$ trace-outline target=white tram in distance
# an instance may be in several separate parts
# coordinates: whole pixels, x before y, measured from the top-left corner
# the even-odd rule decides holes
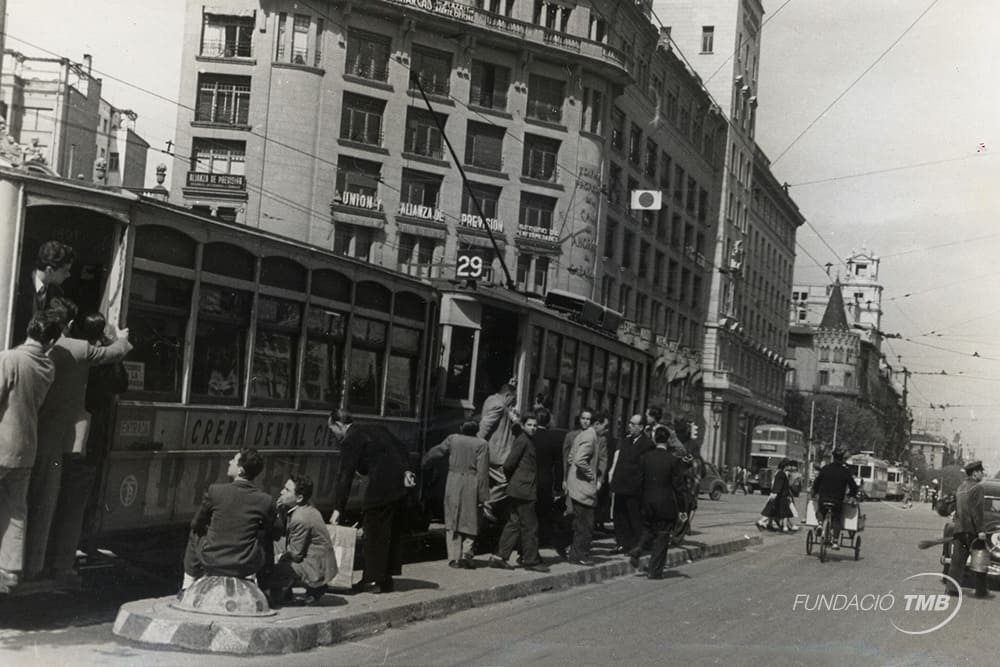
[[[886,499],[903,499],[905,495],[905,488],[912,483],[912,477],[910,471],[906,468],[898,464],[889,464],[887,471],[887,482]]]
[[[888,475],[889,465],[887,461],[875,457],[873,451],[866,451],[850,456],[846,462],[860,488],[859,495],[863,500],[882,500],[886,498],[888,489]]]

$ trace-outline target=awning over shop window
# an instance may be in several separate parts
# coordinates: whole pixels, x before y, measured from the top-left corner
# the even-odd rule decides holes
[[[203,8],[203,13],[208,14],[222,16],[255,17],[256,10],[252,8],[244,8],[222,7],[205,5]]]
[[[417,224],[403,223],[398,222],[397,226],[400,233],[413,235],[436,239],[445,239],[447,234],[446,230]]]
[[[479,247],[483,247],[492,249],[493,245],[488,237],[469,234],[462,234],[460,231],[459,236],[459,241],[471,245]],[[502,249],[505,247],[505,242],[501,239],[497,239],[497,246]]]

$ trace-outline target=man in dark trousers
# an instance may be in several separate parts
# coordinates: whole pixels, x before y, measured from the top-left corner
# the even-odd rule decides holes
[[[822,524],[824,517],[823,504],[832,504],[832,525],[836,527],[831,548],[839,549],[839,531],[845,494],[856,499],[859,488],[850,470],[844,462],[845,454],[843,450],[838,449],[833,452],[833,461],[822,468],[812,484],[812,495],[816,502],[815,507],[817,521]]]
[[[404,480],[407,470],[404,454],[388,435],[367,426],[353,424],[353,417],[349,410],[341,408],[333,411],[329,421],[329,429],[341,448],[340,468],[335,493],[334,511],[330,522],[339,523],[346,506],[355,472],[367,476],[368,480],[362,501],[363,517],[362,524],[364,536],[363,541],[364,574],[358,587],[362,592],[385,593],[394,591],[392,576],[402,574],[399,549],[403,504],[406,493]]]
[[[638,543],[630,553],[630,564],[638,568],[640,555],[646,548],[650,548],[648,575],[649,579],[662,579],[673,526],[676,521],[686,519],[685,497],[683,492],[684,476],[694,459],[689,454],[680,460],[669,451],[669,434],[666,429],[654,430],[655,448],[642,454],[639,471],[639,482],[641,490],[641,506],[643,529]]]
[[[613,521],[617,545],[622,552],[629,553],[638,543],[642,528],[642,521],[640,509],[641,493],[641,455],[654,447],[653,442],[645,432],[643,414],[634,414],[629,421],[627,437],[623,438],[615,456],[610,475],[610,487],[613,494]]]
[[[508,562],[515,547],[519,544],[522,566],[528,571],[547,572],[548,568],[542,564],[538,549],[538,522],[535,508],[537,492],[535,447],[533,440],[537,426],[537,419],[532,413],[522,417],[522,431],[516,438],[503,467],[508,482],[507,494],[511,502],[509,517],[501,535],[497,556],[490,559],[489,566],[504,569],[514,569]]]
[[[184,559],[185,576],[183,590],[201,576],[224,576],[245,577],[261,573],[270,564],[268,555],[273,553],[269,546],[274,538],[275,504],[270,496],[252,483],[264,466],[263,459],[255,449],[243,448],[230,459],[227,473],[233,482],[211,485],[205,493],[202,503],[191,522],[191,531]]]
[[[507,498],[506,491],[508,480],[504,477],[503,466],[515,439],[514,426],[516,422],[514,408],[516,401],[516,389],[510,384],[503,384],[496,393],[486,398],[483,403],[477,436],[488,442],[490,471],[490,495],[483,507],[484,516],[491,521],[497,521],[498,505]]]
[[[549,410],[543,407],[534,412],[538,424],[533,440],[535,447],[537,471],[537,511],[539,522],[539,543],[543,545],[552,544],[558,547],[560,543],[556,536],[564,526],[563,507],[557,500],[562,497],[563,464],[562,455],[563,434],[561,430],[550,429],[551,415]],[[570,537],[567,535],[562,537],[563,549],[568,545]]]
[[[956,509],[953,521],[954,527],[951,562],[948,573],[958,586],[962,586],[966,568],[966,561],[970,553],[972,542],[977,539],[985,540],[984,490],[980,483],[985,475],[982,461],[974,461],[964,466],[966,477],[956,492]],[[975,597],[984,597],[988,596],[987,585],[987,573],[975,572]],[[946,582],[946,592],[950,595],[956,596],[960,593],[951,582]]]

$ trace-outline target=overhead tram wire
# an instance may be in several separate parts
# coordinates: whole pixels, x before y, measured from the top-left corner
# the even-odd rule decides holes
[[[793,188],[859,178],[876,175],[937,165],[988,157],[997,153],[983,152],[943,159],[920,162],[850,174],[788,184]]]
[[[806,135],[823,117],[831,109],[871,71],[876,67],[895,46],[899,44],[902,40],[940,0],[933,0],[921,13],[886,49],[828,105],[812,120],[772,162],[772,166],[776,164]]]

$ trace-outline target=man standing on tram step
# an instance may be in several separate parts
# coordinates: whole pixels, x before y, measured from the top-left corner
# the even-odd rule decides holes
[[[572,504],[573,522],[573,540],[568,560],[572,563],[589,566],[594,564],[589,555],[591,543],[595,508],[598,492],[601,486],[599,462],[599,440],[607,431],[609,420],[607,413],[599,412],[593,415],[592,425],[583,431],[575,438],[568,460],[566,480],[568,495]]]
[[[497,521],[498,505],[507,497],[506,490],[508,481],[503,472],[503,465],[515,440],[514,425],[518,420],[513,410],[516,402],[516,391],[511,384],[503,384],[496,393],[486,398],[483,404],[479,426],[478,437],[488,442],[490,470],[490,497],[483,506],[484,516],[491,521]]]
[[[478,425],[474,420],[462,424],[460,434],[449,435],[444,441],[429,450],[422,459],[422,467],[427,468],[442,459],[447,459],[448,469],[444,499],[444,522],[446,530],[446,543],[449,565],[454,568],[473,569],[474,542],[479,530],[479,507],[488,497],[488,444],[477,436]]]
[[[641,464],[642,456],[654,447],[652,440],[645,434],[643,414],[634,414],[628,423],[628,433],[615,453],[614,461],[611,467],[609,484],[613,495],[613,521],[618,548],[623,552],[628,553],[638,544],[643,525],[640,511],[641,491]]]
[[[55,367],[46,353],[62,332],[62,324],[58,317],[50,313],[44,313],[33,319],[26,328],[27,338],[24,343],[13,349],[0,352],[0,592],[9,592],[10,587],[19,584],[23,568],[25,528],[29,482],[37,448],[37,414],[55,376]]]
[[[406,491],[404,479],[407,472],[405,455],[392,440],[370,427],[353,424],[353,417],[349,410],[340,408],[333,411],[329,420],[330,431],[342,450],[335,494],[335,500],[331,523],[339,523],[346,508],[352,482],[356,472],[367,476],[367,484],[362,502],[363,516],[362,522],[364,574],[357,587],[360,592],[385,593],[394,591],[393,575],[401,575],[400,537]]]
[[[964,466],[966,478],[960,485],[956,493],[956,509],[954,519],[954,527],[951,562],[948,574],[961,587],[966,569],[966,561],[970,553],[973,541],[986,539],[986,528],[984,512],[985,507],[984,492],[981,482],[984,476],[984,469],[981,461],[974,461]],[[988,596],[986,572],[975,572],[975,597],[984,597]],[[956,597],[959,593],[949,581],[946,585],[946,592]]]
[[[30,272],[21,273],[15,305],[14,328],[15,342],[19,342],[16,337],[22,335],[28,323],[32,318],[48,309],[50,303],[53,299],[63,296],[62,284],[69,278],[75,258],[75,253],[72,247],[59,241],[52,240],[42,243],[37,253],[33,268]]]
[[[630,564],[637,569],[642,551],[651,547],[648,574],[649,579],[662,579],[673,526],[677,520],[685,521],[688,509],[684,492],[684,473],[694,459],[689,455],[679,459],[670,452],[668,430],[659,428],[655,433],[655,448],[642,456],[639,477],[643,526],[641,537],[630,553]]]
[[[190,525],[191,529],[184,557],[184,581],[182,591],[203,576],[229,576],[242,578],[256,575],[258,586],[265,589],[273,561],[273,540],[279,537],[275,526],[276,506],[270,495],[255,486],[253,481],[264,468],[264,460],[255,448],[242,448],[229,460],[227,473],[233,482],[209,485]]]
[[[72,576],[76,552],[82,530],[83,515],[93,478],[77,456],[73,454],[77,423],[84,418],[86,390],[90,367],[117,363],[131,351],[128,328],[118,330],[116,340],[109,346],[94,345],[85,340],[70,337],[68,333],[77,315],[76,306],[69,299],[58,297],[50,301],[49,312],[57,314],[63,325],[63,334],[48,352],[55,367],[55,379],[39,411],[38,450],[30,484],[28,500],[29,509],[24,573],[26,578],[36,578],[44,574],[55,577]],[[59,505],[72,510],[57,513]]]
[[[537,426],[535,414],[529,413],[523,417],[521,433],[517,436],[503,467],[509,483],[507,491],[511,504],[509,516],[501,536],[497,555],[490,560],[489,566],[504,569],[514,569],[508,562],[515,546],[519,545],[522,565],[524,569],[537,572],[548,572],[548,568],[542,563],[538,548],[538,522],[536,512],[537,488],[537,460],[533,439]]]

